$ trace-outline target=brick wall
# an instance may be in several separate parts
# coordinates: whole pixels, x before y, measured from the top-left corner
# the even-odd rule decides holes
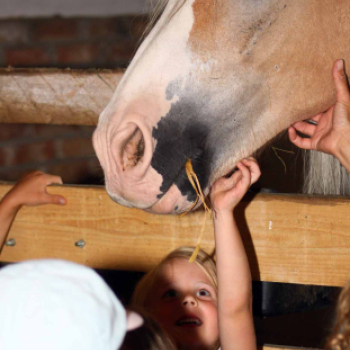
[[[0,124],[0,180],[5,181],[15,181],[25,173],[36,169],[61,176],[64,182],[70,184],[103,184],[103,175],[92,146],[91,137],[94,127],[40,125]]]
[[[66,19],[58,17],[42,19],[20,19],[0,21],[0,66],[27,67],[92,68],[105,68],[126,67],[134,53],[138,42],[148,21],[144,16],[124,16],[122,17],[100,18],[72,18]]]
[[[146,18],[141,16],[124,16],[108,18],[62,18],[18,19],[0,21],[0,66],[27,67],[94,68],[110,68],[125,67],[131,59],[146,25]],[[65,183],[76,184],[103,184],[103,175],[92,146],[91,137],[94,127],[11,124],[0,124],[0,180],[7,181],[15,181],[26,172],[37,169],[61,176]]]

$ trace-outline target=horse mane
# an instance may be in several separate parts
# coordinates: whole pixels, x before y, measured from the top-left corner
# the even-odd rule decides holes
[[[146,0],[146,7],[149,13],[149,22],[145,29],[144,34],[143,32],[142,38],[144,38],[151,30],[163,12],[165,8],[169,1],[170,0]]]
[[[144,31],[142,36],[141,37],[141,41],[148,35],[162,14],[169,1],[170,0],[146,0],[146,7],[147,11],[149,14],[149,22]],[[182,4],[178,7],[177,11],[184,5],[187,0],[182,0]]]
[[[304,184],[303,193],[310,194],[335,195],[341,195],[350,196],[350,175],[347,171],[341,164],[338,159],[331,155],[315,151],[305,151],[304,172]]]

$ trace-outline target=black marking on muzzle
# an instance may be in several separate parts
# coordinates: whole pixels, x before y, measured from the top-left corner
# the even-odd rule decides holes
[[[160,188],[161,193],[157,198],[161,198],[168,190],[174,184],[178,187],[182,195],[187,196],[188,201],[194,202],[197,196],[187,177],[185,169],[185,165],[190,157],[194,170],[203,189],[207,186],[209,177],[210,153],[206,144],[207,136],[210,130],[202,121],[198,121],[198,110],[191,104],[182,104],[178,101],[172,105],[171,109],[167,115],[160,120],[156,127],[153,128],[152,135],[157,141],[152,160],[151,165],[164,179]]]

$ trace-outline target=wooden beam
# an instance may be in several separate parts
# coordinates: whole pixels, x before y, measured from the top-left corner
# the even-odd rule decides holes
[[[74,70],[68,69],[64,70],[54,69],[0,69],[0,123],[31,123],[54,124],[91,125],[96,125],[100,114],[107,105],[123,75],[124,70]]]
[[[48,188],[50,192],[63,194],[69,202],[65,207],[51,205],[22,208],[10,232],[10,237],[16,240],[16,247],[5,247],[1,256],[1,261],[13,262],[26,259],[51,257],[71,260],[96,268],[119,269],[145,271],[156,265],[165,254],[182,245],[195,245],[204,217],[202,212],[193,213],[181,218],[177,216],[165,216],[149,214],[140,210],[125,208],[112,202],[102,187],[83,187],[56,186]],[[299,195],[273,195],[262,194],[256,196],[252,201],[244,200],[235,212],[250,262],[253,279],[267,281],[321,285],[341,286],[347,281],[350,274],[350,198],[340,198],[310,197]],[[212,252],[214,248],[212,222],[208,219],[202,246],[207,252]],[[0,197],[8,191],[10,186],[3,184],[0,188]],[[86,244],[84,248],[78,248],[74,244],[82,238]]]

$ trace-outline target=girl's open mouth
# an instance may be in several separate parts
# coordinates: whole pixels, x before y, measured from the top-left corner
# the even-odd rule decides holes
[[[176,322],[176,326],[185,327],[198,327],[202,325],[202,321],[198,318],[194,316],[186,316],[181,318]]]

